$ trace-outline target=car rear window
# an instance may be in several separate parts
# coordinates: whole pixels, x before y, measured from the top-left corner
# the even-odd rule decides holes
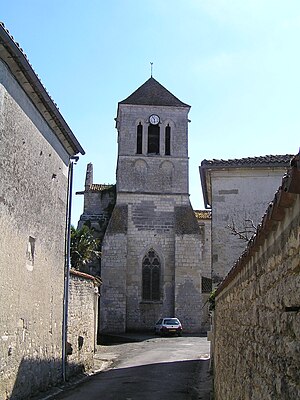
[[[164,324],[169,325],[179,325],[179,321],[176,319],[165,319],[164,322]]]

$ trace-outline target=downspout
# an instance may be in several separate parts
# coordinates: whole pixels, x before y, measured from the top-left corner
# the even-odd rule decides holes
[[[67,353],[67,339],[68,317],[69,288],[70,272],[70,259],[71,225],[71,216],[72,198],[73,176],[73,165],[78,161],[79,157],[73,156],[75,157],[70,157],[68,171],[68,191],[67,196],[66,219],[65,242],[65,255],[64,278],[64,287],[63,310],[62,339],[62,376],[64,383],[66,380],[66,375]]]

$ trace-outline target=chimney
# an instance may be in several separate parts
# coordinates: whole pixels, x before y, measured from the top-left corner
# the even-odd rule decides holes
[[[88,164],[87,165],[86,175],[85,184],[85,190],[86,192],[89,188],[92,183],[93,185],[93,165],[94,164],[90,163]]]

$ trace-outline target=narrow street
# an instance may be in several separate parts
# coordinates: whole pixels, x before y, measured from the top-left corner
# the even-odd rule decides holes
[[[208,371],[210,346],[206,337],[191,336],[183,337],[152,337],[139,342],[100,346],[95,360],[100,364],[106,363],[106,369],[73,388],[55,397],[58,400],[80,400],[84,399],[91,400],[151,400],[155,399],[164,400],[183,400],[196,399],[209,400],[211,385],[210,375]]]

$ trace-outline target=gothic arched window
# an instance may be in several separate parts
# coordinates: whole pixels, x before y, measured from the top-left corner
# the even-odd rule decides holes
[[[170,155],[171,153],[171,128],[168,123],[165,129],[165,155]]]
[[[160,285],[161,265],[159,257],[156,252],[152,249],[150,249],[143,259],[142,264],[142,299],[146,301],[160,301]]]
[[[150,124],[148,128],[148,154],[159,154],[159,150],[160,134],[160,129],[158,125],[154,125]]]
[[[142,122],[140,122],[137,127],[137,149],[136,153],[138,154],[142,154],[143,135],[143,127],[141,123]]]

